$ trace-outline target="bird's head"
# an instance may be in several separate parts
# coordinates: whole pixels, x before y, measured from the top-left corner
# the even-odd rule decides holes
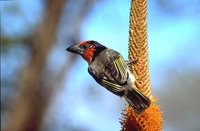
[[[80,42],[79,44],[73,45],[69,47],[66,49],[67,51],[81,55],[88,63],[91,63],[93,59],[94,59],[96,55],[100,53],[103,50],[107,48],[96,41],[90,40],[88,41]]]

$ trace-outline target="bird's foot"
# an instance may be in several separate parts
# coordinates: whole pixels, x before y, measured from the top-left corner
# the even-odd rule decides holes
[[[127,65],[136,64],[138,60],[136,59],[130,61],[128,60],[126,61]]]

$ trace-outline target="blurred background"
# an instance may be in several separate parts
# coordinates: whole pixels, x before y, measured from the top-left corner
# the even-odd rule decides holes
[[[55,1],[51,0],[30,0],[22,1],[16,0],[14,1],[0,1],[1,11],[1,108],[1,129],[8,129],[12,130],[11,126],[26,126],[22,129],[27,129],[47,131],[119,131],[121,127],[119,120],[121,117],[121,113],[127,103],[98,85],[87,72],[87,63],[80,57],[69,53],[65,51],[66,47],[84,40],[95,40],[105,45],[118,51],[127,59],[128,57],[128,40],[130,0],[64,0],[59,0]],[[149,60],[152,88],[153,95],[159,98],[158,102],[164,115],[164,131],[199,131],[200,127],[199,123],[200,119],[200,46],[200,0],[171,0],[156,0],[152,1],[148,0],[148,32],[149,54]]]

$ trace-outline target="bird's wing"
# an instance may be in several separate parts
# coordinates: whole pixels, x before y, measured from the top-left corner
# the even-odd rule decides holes
[[[126,63],[122,56],[119,55],[119,57],[113,60],[109,60],[111,61],[107,63],[106,66],[105,76],[107,76],[109,80],[110,79],[112,82],[113,80],[111,79],[114,79],[114,83],[116,84],[123,85],[127,84],[128,70],[127,64]]]
[[[123,94],[123,90],[124,92],[125,86],[123,86],[127,84],[127,79],[128,75],[127,68],[128,68],[124,60],[120,55],[117,59],[112,60],[112,59],[105,65],[105,69],[104,76],[102,79],[102,84],[106,86],[108,90],[109,90],[116,93],[116,94],[122,96]]]
[[[124,87],[117,84],[109,81],[105,76],[102,80],[102,85],[103,85],[110,91],[116,94],[116,95],[123,96],[124,92]]]
[[[121,86],[117,84],[113,81],[115,79],[111,80],[107,78],[111,76],[102,75],[104,76],[100,77],[97,77],[95,73],[91,68],[88,68],[88,71],[91,76],[96,80],[96,82],[105,87],[107,87],[105,88],[117,95],[122,96],[123,96],[124,92],[122,91],[124,91],[124,87]]]

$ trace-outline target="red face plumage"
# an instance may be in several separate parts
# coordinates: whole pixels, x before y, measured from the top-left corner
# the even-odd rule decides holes
[[[90,41],[84,41],[86,42],[82,42],[78,45],[79,47],[84,49],[84,51],[82,55],[81,55],[88,63],[92,63],[91,62],[94,56],[95,50],[96,52],[95,45],[91,44],[90,45]]]

